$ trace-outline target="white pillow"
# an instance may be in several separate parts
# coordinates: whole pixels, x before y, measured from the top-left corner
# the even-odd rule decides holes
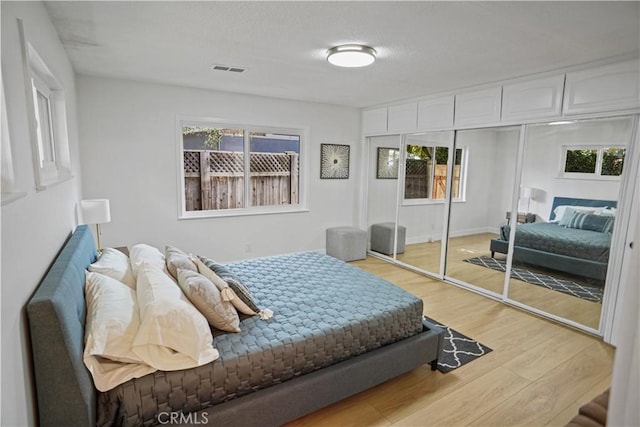
[[[600,211],[599,215],[606,216],[613,216],[615,217],[617,209],[612,207],[607,207]]]
[[[145,244],[137,244],[130,248],[130,262],[133,275],[137,280],[137,272],[140,265],[144,262],[159,269],[167,272],[166,267],[165,256],[155,247]]]
[[[186,269],[178,268],[177,273],[179,286],[187,297],[207,320],[210,325],[218,329],[229,332],[240,332],[238,314],[231,302],[223,300],[220,290],[206,277],[196,272]]]
[[[117,280],[134,289],[135,289],[135,279],[132,272],[128,256],[119,250],[111,248],[104,248],[98,260],[89,266],[88,270],[92,272],[97,272]]]
[[[188,300],[180,289],[167,274],[153,265],[143,262],[138,267],[137,294],[140,311],[140,327],[133,343],[133,352],[150,365],[160,370],[170,371],[191,368],[211,362],[219,357],[218,351],[212,347],[213,338],[207,320]]]
[[[132,350],[132,344],[139,327],[139,313],[135,291],[128,286],[112,278],[102,274],[87,271],[85,289],[87,310],[85,326],[85,344],[83,360],[94,380],[96,388],[101,391],[107,391],[133,378],[137,378],[148,374],[157,370],[142,361]]]

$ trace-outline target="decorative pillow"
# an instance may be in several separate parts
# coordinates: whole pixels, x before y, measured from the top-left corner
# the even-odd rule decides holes
[[[249,290],[240,280],[237,276],[232,273],[228,268],[207,258],[198,256],[206,268],[210,270],[210,273],[203,269],[204,273],[200,273],[212,278],[211,273],[215,274],[225,281],[234,293],[236,297],[231,299],[232,303],[237,310],[245,314],[252,315],[258,315],[263,319],[268,319],[273,316],[273,312],[268,309],[261,310],[254,299]]]
[[[596,211],[592,210],[586,210],[576,209],[572,207],[566,207],[563,212],[564,212],[562,216],[560,218],[558,225],[565,227],[567,227],[572,218],[575,213],[579,213],[592,214]]]
[[[193,263],[197,266],[198,272],[211,281],[216,287],[220,291],[223,301],[232,301],[236,299],[236,295],[226,282],[223,280],[210,269],[196,256],[189,256]],[[241,310],[242,313],[247,314],[257,314],[247,307],[246,310]],[[245,307],[247,306],[240,300],[237,301]],[[236,309],[240,309],[235,304]],[[245,312],[249,310],[249,313]]]
[[[579,212],[575,212],[566,227],[570,228],[588,230],[605,233],[612,233],[614,221],[614,217],[583,213]]]
[[[117,280],[134,289],[136,285],[128,256],[119,250],[111,248],[104,248],[98,260],[88,267],[88,271],[99,273]]]
[[[133,275],[137,280],[137,272],[140,265],[144,262],[165,272],[166,268],[165,257],[157,248],[146,244],[137,244],[130,248],[130,262]]]
[[[185,269],[197,272],[198,270],[195,264],[191,260],[188,255],[179,249],[168,244],[165,248],[165,255],[167,268],[170,273],[174,278],[178,279],[177,269]]]
[[[179,268],[177,271],[179,286],[187,297],[193,304],[204,316],[208,321],[210,325],[218,329],[229,332],[240,332],[238,314],[230,301],[223,301],[221,294],[217,287],[207,278],[199,273],[184,269]]]
[[[144,262],[138,267],[137,294],[140,311],[140,327],[133,343],[132,351],[148,364],[160,370],[170,371],[191,368],[211,362],[219,357],[218,351],[212,347],[212,335],[207,320],[189,301],[178,286],[170,278],[167,274],[153,265]]]
[[[580,206],[566,205],[557,206],[554,210],[555,218],[552,222],[561,222],[564,216],[568,214],[567,221],[571,214],[566,212],[568,209],[575,211],[591,213],[597,213],[605,208],[600,207],[592,207]]]
[[[96,388],[101,391],[107,391],[133,378],[137,378],[157,370],[148,365],[132,351],[132,344],[139,327],[139,311],[135,291],[128,286],[108,276],[93,272],[87,272],[85,288],[87,310],[85,326],[85,343],[83,361],[93,378]]]

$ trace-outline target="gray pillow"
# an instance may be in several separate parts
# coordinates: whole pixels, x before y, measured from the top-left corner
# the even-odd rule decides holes
[[[198,272],[197,267],[189,258],[187,254],[179,249],[173,246],[167,245],[165,248],[165,256],[167,268],[171,275],[177,280],[178,276],[177,269],[184,269],[196,272]]]
[[[257,315],[261,311],[246,285],[244,285],[240,279],[226,267],[210,259],[200,256],[198,257],[202,262],[222,279],[226,282],[240,300],[251,310]]]

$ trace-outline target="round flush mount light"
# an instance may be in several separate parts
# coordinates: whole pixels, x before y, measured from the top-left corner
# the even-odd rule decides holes
[[[368,46],[353,44],[332,47],[327,53],[327,59],[331,64],[342,67],[362,67],[372,64],[376,58],[376,51],[372,48]]]

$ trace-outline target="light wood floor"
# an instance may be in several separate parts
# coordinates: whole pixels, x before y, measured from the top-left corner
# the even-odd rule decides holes
[[[499,294],[503,293],[504,279],[504,273],[465,262],[463,260],[479,256],[490,256],[489,245],[490,240],[498,236],[489,232],[450,239],[446,267],[446,275],[459,280]],[[517,279],[510,279],[509,298],[561,317],[569,319],[594,329],[598,329],[602,307],[601,303],[588,301],[541,287],[525,283]],[[429,271],[439,273],[440,242],[407,245],[404,254],[398,254],[397,259],[407,264]],[[506,256],[497,253],[498,258]],[[559,274],[554,275],[561,278]]]
[[[376,387],[289,423],[288,427],[305,426],[563,426],[577,413],[579,407],[609,387],[614,353],[613,348],[598,339],[470,292],[423,276],[374,258],[352,263],[384,278],[422,298],[424,302],[424,313],[491,347],[492,352],[450,373],[433,372],[426,365]]]

